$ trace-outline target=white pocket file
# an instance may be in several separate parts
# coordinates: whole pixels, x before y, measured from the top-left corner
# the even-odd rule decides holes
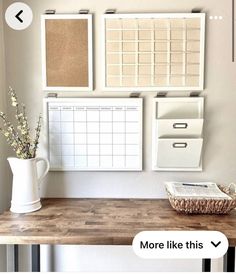
[[[158,142],[157,167],[161,168],[198,168],[200,164],[201,154],[203,141],[202,137],[198,139],[159,139]]]
[[[167,138],[177,137],[184,136],[188,138],[197,137],[201,137],[203,125],[203,119],[161,119],[157,120],[158,133],[158,137]]]
[[[170,97],[164,98],[155,98],[153,102],[153,123],[152,142],[153,146],[152,153],[152,166],[153,170],[164,171],[202,171],[202,150],[203,140],[202,135],[204,119],[203,116],[204,102],[204,98],[196,97],[189,97],[191,98],[181,97],[176,98]]]

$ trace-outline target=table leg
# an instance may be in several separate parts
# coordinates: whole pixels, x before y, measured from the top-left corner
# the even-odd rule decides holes
[[[211,272],[211,259],[202,259],[202,272]]]
[[[14,272],[19,272],[19,246],[15,244],[13,247],[13,248],[14,263],[13,264]]]
[[[32,245],[32,272],[40,272],[40,245]]]
[[[227,252],[224,257],[224,262],[223,271],[226,272],[234,272],[235,270],[235,247],[229,247]]]

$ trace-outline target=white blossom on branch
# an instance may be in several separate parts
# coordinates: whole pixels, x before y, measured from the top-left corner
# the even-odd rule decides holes
[[[28,159],[36,157],[36,153],[39,141],[40,134],[41,128],[41,114],[38,120],[34,138],[31,137],[31,134],[27,116],[26,115],[26,107],[22,104],[20,105],[15,91],[9,86],[9,93],[12,107],[15,108],[16,127],[8,120],[7,114],[0,112],[0,120],[2,120],[2,126],[0,127],[0,131],[5,137],[7,142],[12,148],[15,152],[17,157],[21,159]]]

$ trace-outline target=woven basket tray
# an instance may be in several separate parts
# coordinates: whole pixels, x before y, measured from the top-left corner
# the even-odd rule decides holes
[[[182,198],[177,198],[171,195],[167,189],[167,191],[169,198],[170,203],[173,208],[178,212],[188,214],[226,214],[236,207],[236,186],[235,184],[231,184],[227,187],[218,186],[221,190],[232,198],[232,200],[220,199],[221,200],[212,199],[208,199],[202,198],[204,199]],[[231,191],[231,187],[234,187],[234,191]]]

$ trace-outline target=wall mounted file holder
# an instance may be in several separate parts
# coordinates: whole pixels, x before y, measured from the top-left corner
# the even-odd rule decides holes
[[[104,49],[104,89],[108,91],[165,91],[186,90],[203,90],[204,74],[205,13],[181,13],[123,14],[119,14],[115,13],[103,15],[104,43],[103,47]]]
[[[48,91],[93,91],[93,65],[92,54],[93,50],[92,43],[92,14],[46,14],[41,16],[41,25],[42,33],[41,37],[42,45],[42,62],[43,84],[43,90]]]
[[[153,170],[166,171],[202,171],[202,151],[203,139],[202,137],[203,121],[204,99],[199,97],[183,98],[172,98],[153,98],[153,124],[152,143],[153,147],[152,152],[152,166]]]
[[[138,171],[142,169],[142,98],[44,98],[45,114],[45,125],[47,125],[48,155],[50,162],[51,170],[57,171],[70,170],[104,170],[111,171],[118,170],[125,171],[134,170]]]

